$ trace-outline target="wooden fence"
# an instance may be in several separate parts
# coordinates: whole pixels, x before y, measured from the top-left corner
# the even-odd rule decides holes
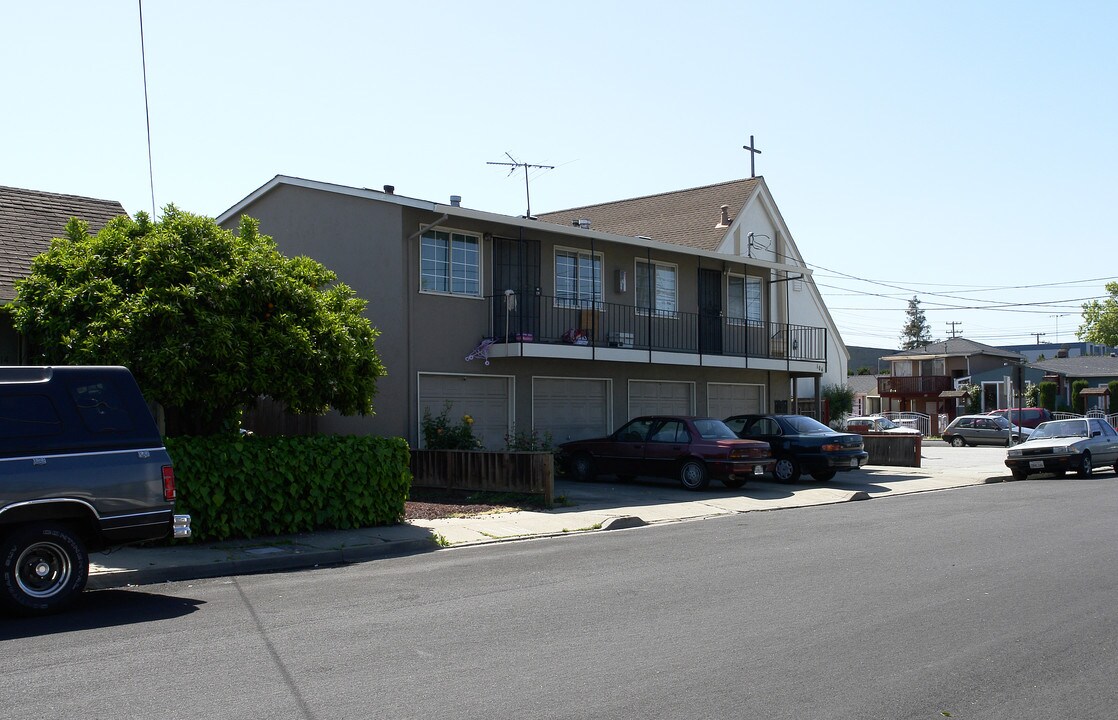
[[[554,458],[551,452],[530,452],[431,450],[412,449],[411,456],[412,485],[416,487],[491,492],[508,492],[541,495],[548,506],[552,503],[554,491]]]

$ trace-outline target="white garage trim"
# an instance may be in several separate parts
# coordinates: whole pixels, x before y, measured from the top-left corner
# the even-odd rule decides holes
[[[756,383],[712,383],[707,384],[707,414],[713,417],[722,418],[737,414],[760,414],[765,412],[765,385]]]
[[[693,415],[695,411],[695,382],[689,381],[628,380],[628,419],[642,415],[656,414]]]
[[[548,376],[532,376],[532,428],[551,434],[552,441],[556,444],[570,440],[598,437],[609,434],[613,428],[612,395],[612,380],[608,378],[591,378]]]
[[[475,434],[482,438],[488,450],[504,450],[505,435],[511,431],[515,420],[515,376],[509,375],[418,372],[417,377],[416,413],[419,444],[423,443],[423,413],[425,405],[430,407],[432,415],[437,415],[443,411],[443,404],[431,405],[425,395],[425,379],[429,388],[434,386],[439,400],[450,400],[455,404],[454,415],[469,414],[473,417]],[[459,379],[462,385],[457,388],[451,387],[448,381]],[[463,400],[472,404],[466,407],[454,401]]]

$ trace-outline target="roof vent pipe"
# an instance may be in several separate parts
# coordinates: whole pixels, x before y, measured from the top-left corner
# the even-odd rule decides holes
[[[393,185],[384,185],[383,187],[384,193],[389,194],[389,195],[394,194],[395,189]]]
[[[459,195],[450,195],[450,202],[451,206],[456,207],[461,207],[461,203],[462,197]]]
[[[721,220],[720,224],[724,226],[729,226],[729,205],[721,205]]]

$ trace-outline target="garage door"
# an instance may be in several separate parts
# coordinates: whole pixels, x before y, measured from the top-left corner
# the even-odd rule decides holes
[[[764,386],[752,384],[709,383],[708,388],[708,413],[711,417],[723,418],[738,414],[752,414],[764,412]]]
[[[535,429],[541,433],[549,432],[555,444],[572,440],[603,436],[611,432],[609,413],[609,381],[594,379],[556,378],[533,378],[533,421]]]
[[[451,422],[456,422],[467,413],[474,419],[474,434],[481,439],[486,449],[499,450],[506,448],[505,437],[510,427],[510,416],[511,378],[505,377],[419,374],[420,419],[427,408],[433,417],[441,413],[449,400],[451,404],[449,415]],[[419,434],[422,443],[422,425]]]
[[[645,415],[665,414],[672,415],[689,415],[694,412],[693,391],[693,382],[641,381],[629,381],[629,418]]]

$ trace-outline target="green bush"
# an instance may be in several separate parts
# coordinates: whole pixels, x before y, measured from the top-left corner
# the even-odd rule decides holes
[[[1040,397],[1039,406],[1052,411],[1056,411],[1056,405],[1057,383],[1049,381],[1042,381],[1037,385]]]
[[[195,539],[205,541],[307,532],[322,529],[348,529],[401,522],[411,481],[409,447],[404,439],[360,436],[265,437],[249,436],[168,437],[165,443],[174,462],[178,496],[176,511],[191,514]]]
[[[1071,399],[1071,405],[1074,413],[1084,414],[1086,411],[1084,399],[1080,397],[1080,392],[1089,386],[1088,381],[1081,379],[1073,381],[1071,385],[1072,390]]]
[[[452,405],[448,400],[445,405],[443,411],[437,416],[432,416],[429,409],[425,407],[422,420],[422,430],[424,438],[424,449],[435,450],[479,450],[484,448],[480,439],[473,434],[473,418],[465,413],[457,423],[452,423],[449,417]]]

